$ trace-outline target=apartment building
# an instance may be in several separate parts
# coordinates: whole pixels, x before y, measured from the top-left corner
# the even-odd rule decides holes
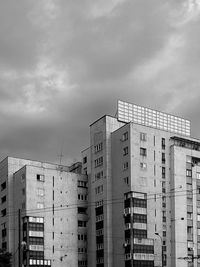
[[[35,267],[48,266],[56,267],[73,266],[87,266],[87,233],[86,229],[87,223],[87,175],[80,175],[81,169],[80,163],[70,167],[16,158],[8,157],[0,163],[0,168],[1,190],[0,194],[1,200],[1,215],[0,219],[1,231],[1,247],[13,254],[13,267],[23,266],[27,267],[31,266]]]
[[[125,102],[118,101],[118,113],[116,117],[105,115],[90,125],[90,147],[83,151],[84,167],[87,171],[88,177],[89,202],[88,235],[88,267],[108,267],[150,267],[157,266],[177,267],[200,266],[200,261],[196,258],[200,253],[200,141],[190,137],[190,121],[179,117]]]

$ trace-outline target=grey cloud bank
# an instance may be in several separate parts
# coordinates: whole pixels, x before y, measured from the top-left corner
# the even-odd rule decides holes
[[[23,0],[17,3],[9,0],[0,3],[0,121],[1,127],[0,136],[1,158],[10,155],[49,161],[58,162],[58,155],[63,147],[64,161],[69,163],[79,158],[79,151],[87,146],[89,142],[89,124],[106,113],[115,115],[116,101],[120,99],[183,116],[192,120],[193,135],[199,137],[200,126],[199,121],[200,80],[199,76],[200,62],[199,36],[200,26],[200,1],[163,1],[153,0],[79,1],[49,0],[27,1]]]

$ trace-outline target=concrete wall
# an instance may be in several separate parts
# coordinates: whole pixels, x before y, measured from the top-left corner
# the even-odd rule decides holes
[[[22,208],[22,204],[25,203],[25,210],[22,210],[22,216],[44,217],[44,247],[45,259],[52,259],[52,266],[60,267],[69,265],[70,266],[78,266],[78,240],[77,236],[78,230],[78,219],[77,215],[78,199],[78,195],[79,191],[78,186],[78,180],[87,181],[87,176],[68,172],[68,167],[28,160],[13,158],[7,158],[0,163],[0,171],[1,183],[6,180],[7,184],[7,188],[1,192],[1,198],[5,193],[7,197],[6,203],[1,206],[1,211],[5,206],[10,216],[0,217],[1,223],[5,223],[7,230],[7,238],[8,250],[13,254],[15,254],[13,266],[17,266],[18,262],[18,210]],[[45,182],[38,182],[36,176],[37,174],[41,174],[45,176]],[[38,188],[44,189],[44,196],[38,196]],[[44,209],[38,209],[37,202],[44,203]],[[22,182],[22,174],[25,174],[26,179]],[[25,188],[25,195],[22,195],[22,189]],[[85,206],[86,201],[82,202]],[[54,215],[53,212],[53,204],[54,206]],[[53,176],[54,178],[54,185],[53,182]],[[54,254],[53,251],[53,245],[54,247]],[[86,228],[84,230],[86,233]]]
[[[125,230],[124,219],[124,193],[131,191],[131,161],[130,138],[130,124],[128,124],[115,131],[112,135],[112,195],[112,229],[113,235],[112,233],[113,249],[113,266],[120,267],[125,266],[124,255],[124,249],[123,245],[125,241],[124,230]],[[122,135],[126,132],[128,132],[129,139],[125,141],[122,141]],[[125,156],[123,154],[123,148],[128,146],[129,154]],[[123,164],[128,161],[129,167],[127,170],[123,170]],[[129,184],[125,184],[124,180],[127,176],[129,179]]]
[[[104,266],[109,267],[113,266],[112,263],[112,193],[111,164],[111,133],[125,124],[117,121],[117,119],[109,116],[105,116],[100,119],[90,126],[90,138],[91,160],[91,182],[89,188],[89,192],[90,200],[93,205],[91,205],[89,224],[88,225],[90,230],[88,239],[89,243],[89,247],[88,248],[90,252],[88,266],[92,267],[96,266],[96,227],[95,204],[96,201],[104,200]],[[95,168],[94,165],[94,160],[103,155],[103,166]],[[97,153],[94,152],[94,146],[102,141],[103,143],[103,149],[101,152]],[[103,179],[95,181],[95,173],[103,169],[104,175]],[[95,194],[95,188],[103,184],[103,193],[98,195]]]

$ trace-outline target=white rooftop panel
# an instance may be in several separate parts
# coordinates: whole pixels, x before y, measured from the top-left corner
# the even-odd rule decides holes
[[[118,120],[120,121],[127,122],[131,122],[131,121],[139,124],[152,127],[171,132],[175,133],[179,132],[178,133],[185,136],[190,136],[190,121],[176,116],[161,112],[155,110],[132,104],[119,100],[118,103]]]

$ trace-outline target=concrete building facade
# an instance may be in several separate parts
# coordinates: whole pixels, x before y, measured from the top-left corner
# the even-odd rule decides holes
[[[87,224],[87,175],[80,175],[80,164],[78,168],[58,165],[22,159],[8,157],[0,163],[1,191],[1,216],[0,220],[1,230],[1,247],[13,254],[13,267],[22,266],[36,266],[34,267],[49,266],[61,267],[68,266],[87,266],[87,232],[86,228]],[[76,169],[78,173],[72,172]]]
[[[89,159],[85,165],[89,179],[88,185],[89,193],[88,248],[88,267],[125,267],[158,266],[177,267],[200,266],[200,262],[197,258],[200,252],[200,141],[190,137],[190,122],[182,118],[130,104],[121,101],[118,105],[118,117],[104,116],[90,126],[90,147],[82,154]]]

